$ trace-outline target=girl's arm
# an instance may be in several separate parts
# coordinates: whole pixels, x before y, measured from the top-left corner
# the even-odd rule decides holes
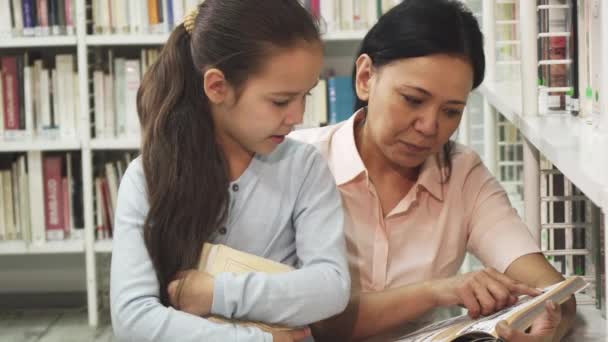
[[[111,312],[113,329],[118,340],[123,341],[262,341],[272,341],[272,336],[255,328],[249,328],[228,324],[216,324],[199,317],[162,305],[159,298],[159,286],[152,263],[143,240],[143,224],[147,210],[147,202],[144,190],[144,178],[140,160],[136,160],[129,168],[124,176],[120,186],[116,211],[111,273]]]

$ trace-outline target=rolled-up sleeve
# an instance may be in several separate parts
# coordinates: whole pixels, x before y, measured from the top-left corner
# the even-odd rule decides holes
[[[540,252],[539,248],[527,227],[511,204],[504,189],[477,157],[465,181],[463,194],[467,209],[469,236],[467,248],[487,266],[491,266],[500,272],[504,272],[512,262],[523,255]]]

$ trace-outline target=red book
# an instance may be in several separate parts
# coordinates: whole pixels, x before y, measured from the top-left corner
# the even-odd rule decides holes
[[[73,11],[72,10],[73,3],[72,5],[72,0],[65,0],[65,6],[64,4],[65,11],[65,15],[66,25],[69,26],[74,26],[74,23],[72,15]]]
[[[60,240],[65,238],[65,226],[63,191],[63,185],[61,173],[63,160],[61,156],[44,156],[43,161],[44,203],[45,213],[45,223],[47,240]]]
[[[42,27],[47,27],[49,26],[48,19],[48,5],[47,0],[37,0],[37,4],[38,12],[37,10],[38,18],[38,25]]]
[[[6,130],[18,130],[20,126],[19,117],[19,89],[17,67],[17,58],[14,56],[1,56],[2,70],[2,75],[4,104],[4,126]]]

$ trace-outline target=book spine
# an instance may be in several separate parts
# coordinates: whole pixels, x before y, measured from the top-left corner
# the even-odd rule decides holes
[[[10,37],[12,33],[13,23],[11,7],[10,1],[2,0],[4,1],[0,1],[0,37]]]
[[[34,10],[33,5],[33,0],[22,0],[22,7],[24,23],[23,22],[24,28],[24,35],[33,35],[34,31],[33,30],[35,26]]]
[[[15,229],[14,224],[14,212],[12,180],[11,172],[10,170],[2,171],[4,190],[4,198],[5,220],[6,227],[5,230],[5,239],[10,240],[14,240],[14,233]]]
[[[136,103],[137,101],[137,93],[140,86],[140,64],[138,60],[127,60],[125,63],[125,105],[126,109],[124,113],[126,117],[126,135],[134,137],[139,137],[140,133],[140,125],[138,116]]]
[[[50,35],[49,24],[49,23],[48,0],[38,0],[37,3],[37,9],[38,21],[39,25],[41,28],[41,34],[44,35]]]
[[[24,68],[24,91],[25,113],[25,127],[27,131],[27,136],[32,136],[34,127],[34,114],[33,91],[32,87],[33,79],[33,68],[28,66]]]
[[[4,126],[5,130],[19,130],[19,95],[18,86],[17,63],[16,57],[12,56],[8,56],[6,57],[1,57],[2,64],[4,108]]]
[[[14,27],[13,27],[15,35],[22,35],[23,33],[24,26],[23,15],[23,11],[22,6],[20,0],[12,0],[11,4],[12,4],[13,21]]]
[[[61,174],[62,160],[61,156],[46,156],[43,160],[44,197],[46,234],[48,240],[59,240],[64,239],[65,225],[63,214],[63,203],[62,180]]]
[[[4,81],[3,72],[0,64],[0,140],[4,139],[5,123],[5,115],[4,84],[3,86]]]
[[[8,224],[6,218],[6,211],[5,206],[7,202],[4,199],[4,178],[3,173],[4,172],[0,171],[0,199],[3,199],[0,203],[0,241],[5,240],[6,240],[7,232],[7,228]]]
[[[328,81],[329,108],[329,124],[333,124],[338,123],[337,102],[337,98],[336,79],[332,77]]]
[[[16,60],[17,62],[17,71],[18,97],[19,111],[18,109],[19,117],[19,130],[23,131],[26,129],[25,108],[25,101],[24,96],[25,98],[24,80],[25,76],[24,75],[24,66],[25,62],[23,56],[17,56]]]
[[[65,34],[66,22],[66,15],[65,0],[56,0],[57,10],[57,23],[58,29],[60,34]]]
[[[75,10],[74,5],[75,7],[75,0],[65,0],[65,17],[66,33],[69,35],[74,35],[75,33],[75,23],[74,18]]]

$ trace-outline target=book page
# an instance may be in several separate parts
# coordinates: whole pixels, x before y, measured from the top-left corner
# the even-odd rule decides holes
[[[466,314],[443,321],[432,324],[400,339],[396,342],[446,342],[451,341],[461,336],[471,333],[486,333],[495,337],[497,336],[495,329],[496,325],[502,320],[506,321],[515,328],[521,330],[528,328],[536,317],[544,311],[544,303],[550,299],[560,304],[566,301],[571,294],[581,290],[588,285],[581,277],[571,277],[564,281],[548,287],[542,290],[543,294],[536,297],[525,296],[521,296],[518,302],[514,305],[497,312],[492,315],[475,320],[471,320]]]

